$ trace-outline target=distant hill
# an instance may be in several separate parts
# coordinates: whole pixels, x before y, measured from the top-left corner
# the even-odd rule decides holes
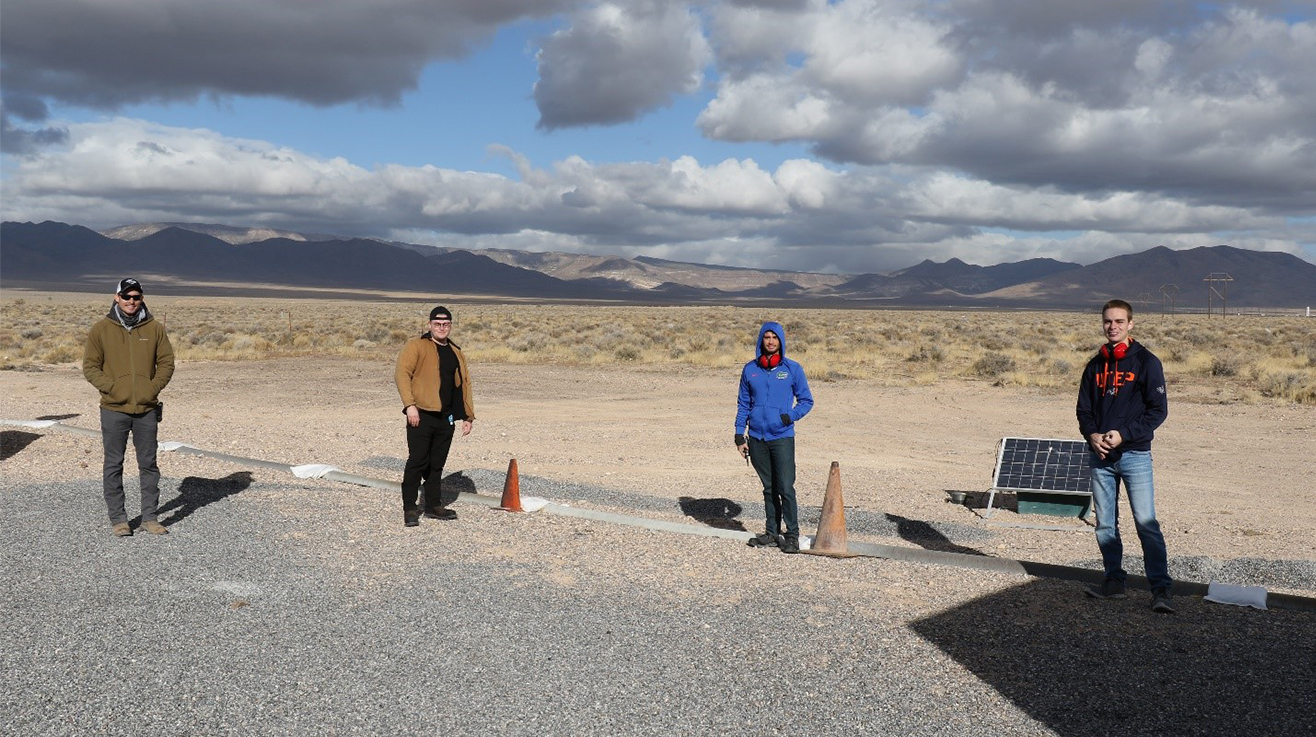
[[[926,260],[910,268],[895,272],[890,276],[900,279],[919,279],[926,283],[964,295],[982,294],[1015,285],[1029,282],[1055,274],[1083,268],[1080,264],[1059,261],[1047,258],[1038,258],[986,267],[967,264],[955,257],[946,262],[940,263]]]
[[[203,233],[233,244],[242,244],[262,241],[277,238],[299,241],[315,241],[348,240],[349,238],[340,236],[309,234],[279,229],[242,227],[214,224],[163,222],[126,225],[102,231],[101,235],[118,240],[133,241],[141,239],[169,228]]]
[[[685,263],[653,258],[490,250],[473,251],[357,238],[313,236],[280,230],[281,236],[252,240],[266,231],[218,225],[156,223],[118,228],[101,233],[80,226],[49,222],[39,224],[7,222],[0,226],[0,283],[101,291],[126,272],[204,289],[235,289],[216,285],[249,285],[253,288],[346,289],[627,302],[732,304],[737,302],[806,305],[877,305],[1049,308],[1088,307],[1112,297],[1160,302],[1161,285],[1178,285],[1178,306],[1205,307],[1207,273],[1228,273],[1234,280],[1227,285],[1229,306],[1296,308],[1316,304],[1316,266],[1291,255],[1218,246],[1176,251],[1162,247],[1085,266],[1042,258],[985,267],[954,259],[940,263],[929,260],[889,274],[835,275]]]
[[[169,227],[128,244],[76,226],[48,222],[40,224],[6,222],[0,228],[0,240],[3,244],[3,279],[8,283],[65,281],[71,285],[105,285],[124,273],[164,276],[176,281],[204,283],[225,282],[237,284],[441,292],[498,296],[613,299],[631,296],[628,290],[596,284],[583,287],[533,271],[509,266],[478,255],[460,251],[436,251],[429,255],[372,240],[357,239],[310,242],[277,238],[248,244],[232,244],[206,234]]]
[[[1000,289],[983,296],[991,298],[1062,304],[1089,304],[1115,297],[1133,300],[1140,294],[1149,294],[1154,302],[1159,303],[1162,285],[1177,285],[1176,304],[1185,306],[1207,307],[1207,283],[1203,280],[1211,273],[1228,274],[1234,281],[1223,284],[1230,306],[1299,307],[1316,304],[1316,265],[1286,253],[1253,251],[1220,245],[1176,251],[1162,246],[1137,254],[1117,256],[1085,267],[1061,272],[1025,283]]]

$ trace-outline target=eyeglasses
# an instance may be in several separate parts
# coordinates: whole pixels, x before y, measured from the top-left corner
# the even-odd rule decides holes
[[[451,327],[452,323],[451,321],[431,321],[430,325],[437,327]]]
[[[119,295],[122,300],[129,301],[143,301],[143,294],[133,294],[131,295]]]

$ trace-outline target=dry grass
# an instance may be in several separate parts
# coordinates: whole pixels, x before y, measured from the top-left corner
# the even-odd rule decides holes
[[[1096,314],[1021,312],[953,312],[885,310],[779,310],[719,307],[636,307],[535,304],[494,305],[449,303],[457,317],[453,337],[476,362],[578,364],[679,364],[732,369],[750,357],[759,325],[770,318],[786,325],[788,354],[804,363],[812,381],[855,379],[895,386],[926,386],[948,378],[971,378],[1007,385],[1073,390],[1083,366],[1101,339]],[[421,333],[431,303],[177,297],[150,298],[151,310],[165,322],[180,360],[233,360],[302,355],[363,355],[391,362],[403,340]],[[1241,400],[1316,403],[1316,320],[1294,317],[1218,317],[1139,315],[1134,334],[1162,358],[1171,383],[1188,382],[1230,388]],[[88,327],[108,309],[108,298],[77,294],[9,293],[0,302],[0,370],[18,370],[79,361]]]

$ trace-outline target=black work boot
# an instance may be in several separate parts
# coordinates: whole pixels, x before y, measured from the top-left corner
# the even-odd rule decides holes
[[[783,538],[780,548],[783,553],[794,554],[800,552],[798,535],[788,533]]]
[[[751,547],[776,547],[779,545],[778,536],[766,531],[750,539],[747,544]]]

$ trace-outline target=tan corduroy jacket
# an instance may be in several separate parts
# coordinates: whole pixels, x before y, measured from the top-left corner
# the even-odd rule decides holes
[[[434,343],[427,334],[407,341],[398,357],[395,372],[395,381],[404,407],[414,405],[419,409],[436,412],[445,409],[439,406],[440,383],[438,355]],[[450,342],[459,364],[454,380],[454,388],[459,388],[468,420],[475,420],[472,389],[466,361],[462,352],[456,345]]]
[[[97,322],[90,331],[84,349],[83,376],[100,391],[100,406],[105,409],[130,414],[146,413],[157,405],[159,394],[170,381],[175,367],[173,350],[163,326],[148,315],[146,321],[128,330],[116,321],[107,317]]]

